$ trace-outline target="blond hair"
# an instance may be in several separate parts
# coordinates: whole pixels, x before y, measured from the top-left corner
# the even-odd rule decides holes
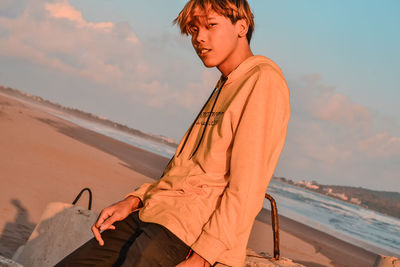
[[[192,14],[195,8],[199,8],[206,12],[212,10],[218,14],[228,18],[231,20],[232,24],[235,24],[238,20],[245,19],[248,25],[248,31],[246,36],[249,44],[254,30],[254,17],[247,0],[189,0],[179,14],[177,18],[174,19],[173,23],[179,25],[182,34],[189,35],[190,33],[190,23],[192,19]]]

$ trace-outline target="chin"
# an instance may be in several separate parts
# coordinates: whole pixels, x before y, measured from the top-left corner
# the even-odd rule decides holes
[[[203,62],[204,66],[208,68],[212,68],[217,66],[213,64],[207,64]]]
[[[216,65],[218,64],[210,60],[204,59],[205,60],[201,59],[205,67],[210,68],[218,66]]]

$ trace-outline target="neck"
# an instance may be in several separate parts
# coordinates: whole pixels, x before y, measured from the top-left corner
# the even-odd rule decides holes
[[[235,69],[245,60],[250,57],[254,55],[253,54],[248,43],[246,38],[245,42],[239,42],[238,46],[229,58],[224,62],[218,66],[217,65],[218,70],[222,73],[222,75],[226,77]]]

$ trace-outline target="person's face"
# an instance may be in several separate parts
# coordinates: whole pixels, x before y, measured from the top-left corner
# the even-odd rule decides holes
[[[216,67],[221,70],[224,64],[230,64],[238,46],[239,32],[237,24],[232,24],[231,20],[211,10],[208,12],[196,8],[193,13],[192,21],[189,30],[191,37],[192,44],[196,52],[206,67]]]

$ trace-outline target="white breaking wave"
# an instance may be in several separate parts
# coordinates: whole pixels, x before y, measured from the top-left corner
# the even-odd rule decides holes
[[[322,231],[326,232],[345,241],[358,245],[366,249],[376,253],[389,254],[396,256],[400,256],[400,220],[362,207],[310,191],[306,189],[298,187],[277,181],[272,180],[269,187],[268,191],[276,199],[279,209],[279,213],[300,222]],[[269,202],[265,200],[264,207],[269,208]]]

